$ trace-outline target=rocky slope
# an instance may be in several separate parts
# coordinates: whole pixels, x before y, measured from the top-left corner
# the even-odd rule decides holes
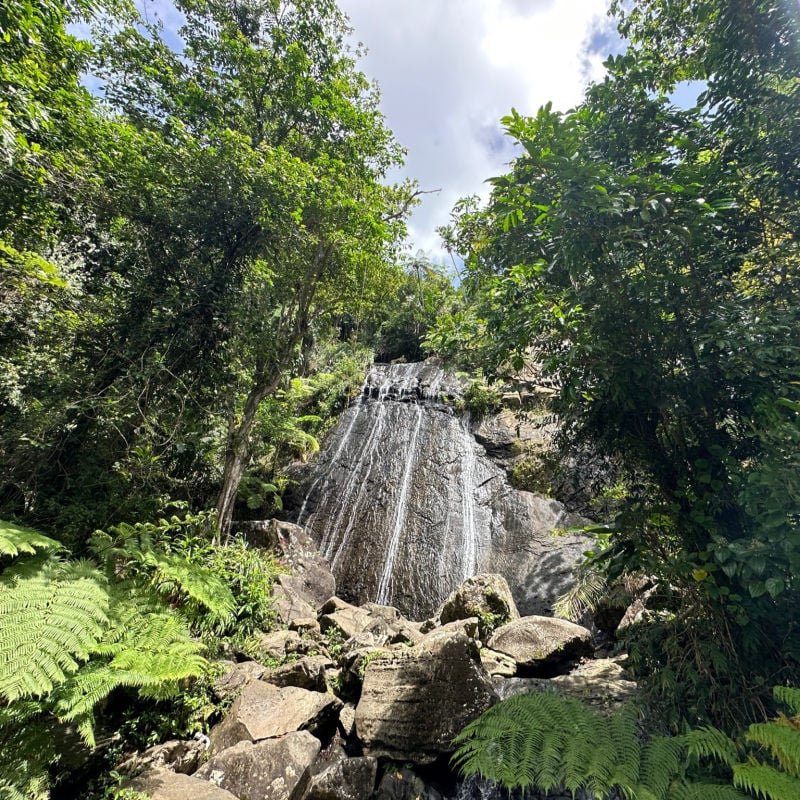
[[[276,605],[283,629],[262,635],[259,660],[231,661],[215,688],[220,697],[237,698],[206,740],[162,744],[128,761],[129,786],[157,800],[377,800],[459,800],[500,798],[502,793],[480,781],[460,782],[449,766],[453,736],[498,699],[522,692],[552,690],[591,699],[602,708],[613,706],[628,697],[635,688],[615,661],[592,659],[592,632],[566,621],[540,616],[520,616],[507,582],[497,573],[472,577],[454,590],[432,617],[423,622],[406,619],[395,607],[375,604],[351,605],[333,594],[321,601],[320,586],[334,587],[333,578],[301,527],[274,521],[257,527],[250,537],[259,544],[276,548],[285,561],[294,565],[295,575],[276,586]]]

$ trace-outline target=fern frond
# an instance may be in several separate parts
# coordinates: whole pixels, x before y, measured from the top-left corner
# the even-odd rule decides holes
[[[668,800],[668,792],[671,783],[675,776],[680,770],[683,760],[683,749],[679,741],[671,737],[657,736],[649,740],[642,751],[640,774],[640,781],[660,800]]]
[[[58,542],[32,529],[20,526],[0,519],[0,556],[16,557],[22,554],[35,554],[39,551],[57,551],[61,546]]]
[[[735,765],[733,769],[733,781],[735,786],[766,800],[797,800],[800,796],[800,780],[770,766],[754,762]]]
[[[153,585],[159,593],[168,597],[177,593],[183,595],[200,604],[213,616],[221,621],[233,618],[235,607],[234,597],[229,587],[209,569],[195,564],[180,555],[151,552],[143,554],[143,562],[154,568]]]
[[[733,740],[720,730],[715,728],[706,726],[691,731],[680,737],[682,743],[689,755],[699,759],[710,758],[731,767],[739,758],[739,748]]]
[[[669,800],[748,800],[748,797],[729,785],[713,783],[681,783],[671,786]]]
[[[767,749],[779,764],[783,770],[796,778],[800,778],[800,731],[782,722],[780,718],[775,721],[750,725],[744,739]]]
[[[774,686],[773,691],[774,698],[789,708],[793,714],[800,715],[800,688],[784,686]]]
[[[107,623],[108,597],[104,578],[97,570],[82,562],[63,563],[52,559],[44,561],[38,560],[11,565],[0,577],[0,696],[9,702],[26,697],[44,696],[76,670],[82,662],[86,661],[101,637]]]
[[[605,575],[596,569],[584,567],[577,570],[574,582],[567,592],[556,599],[553,610],[555,616],[574,621],[578,621],[586,610],[595,610],[602,597],[608,592],[608,585]]]

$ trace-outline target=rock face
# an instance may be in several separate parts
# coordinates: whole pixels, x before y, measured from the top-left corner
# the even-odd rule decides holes
[[[305,794],[302,800],[363,800],[372,796],[376,781],[378,765],[377,759],[369,757],[342,758],[312,776]]]
[[[210,736],[213,753],[218,753],[242,741],[257,742],[264,739],[279,737],[291,732],[302,730],[316,731],[333,724],[341,702],[334,695],[310,691],[292,686],[281,688],[259,681],[254,681],[247,684],[221,723],[212,730]]]
[[[320,751],[320,742],[308,732],[300,731],[278,738],[255,743],[243,741],[218,753],[195,774],[199,778],[203,778],[241,800],[299,800],[302,796],[310,777],[309,770]],[[195,800],[195,795],[187,793],[184,800]]]
[[[458,632],[449,636],[436,636],[406,651],[396,651],[389,656],[371,661],[366,668],[363,686],[355,717],[357,734],[367,754],[423,764],[430,763],[443,754],[452,752],[451,740],[464,726],[494,703],[497,698],[487,675],[481,666],[475,641]]]
[[[332,567],[342,596],[358,604],[373,601],[394,606],[411,619],[423,619],[433,613],[462,580],[482,572],[498,572],[509,581],[520,613],[545,613],[570,583],[573,571],[588,543],[577,537],[553,537],[550,532],[578,521],[557,502],[511,488],[503,467],[495,463],[473,436],[470,414],[458,411],[465,383],[428,362],[409,364],[376,365],[368,375],[360,400],[347,410],[328,439],[306,483],[305,500],[298,513],[298,522],[309,528]]]
[[[273,519],[248,523],[245,529],[245,535],[248,542],[256,546],[272,549],[291,570],[291,575],[281,576],[279,582],[282,587],[315,609],[319,608],[327,599],[336,594],[336,583],[327,562],[320,554],[313,539],[303,527],[287,522]]]
[[[237,800],[235,795],[223,789],[197,777],[177,773],[162,769],[156,769],[150,771],[130,782],[128,786],[131,790],[148,795],[151,800],[204,800]]]
[[[479,634],[482,639],[487,639],[496,628],[519,617],[511,591],[505,578],[497,574],[483,574],[469,578],[450,594],[437,615],[443,624],[474,617],[479,620]]]
[[[565,620],[539,616],[530,616],[521,618],[498,628],[488,642],[490,648],[510,656],[515,660],[519,673],[571,660],[586,655],[590,655],[592,651],[592,639],[591,632],[585,628]]]

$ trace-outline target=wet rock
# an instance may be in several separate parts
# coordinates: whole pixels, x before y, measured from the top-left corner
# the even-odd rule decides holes
[[[307,732],[301,730],[276,739],[270,739],[256,743],[243,741],[216,754],[198,771],[197,776],[231,793],[241,800],[300,800],[310,780],[310,768],[320,752],[320,741]],[[196,800],[196,795],[185,794],[184,799]]]
[[[336,582],[324,558],[320,555],[312,538],[304,528],[288,522],[272,519],[274,520],[252,522],[245,526],[245,535],[249,543],[274,550],[291,571],[290,575],[281,576],[280,584],[285,588],[289,588],[307,603],[315,608],[319,608],[327,599],[336,594]]]
[[[264,739],[278,737],[290,732],[307,729],[313,733],[333,725],[341,703],[335,696],[294,687],[278,687],[256,680],[247,685],[219,724],[212,729],[210,736],[213,752],[217,753],[243,740],[256,742]]]
[[[213,690],[219,699],[226,699],[236,695],[251,681],[260,679],[267,671],[266,667],[255,661],[246,661],[242,662],[227,662],[228,670],[213,683]]]
[[[375,796],[375,800],[443,800],[443,796],[435,789],[427,784],[411,770],[407,768],[389,770],[383,777]]]
[[[592,653],[592,636],[589,630],[568,621],[550,617],[530,616],[518,619],[497,629],[488,642],[490,648],[511,656],[517,663],[519,672],[568,661]]]
[[[355,758],[342,758],[327,766],[319,772],[312,775],[303,800],[365,800],[372,797],[376,782],[378,761],[370,757],[357,757]]]
[[[126,788],[149,796],[150,800],[200,800],[237,800],[236,796],[223,789],[197,777],[182,774],[163,769],[154,769],[143,774],[130,782]]]
[[[474,617],[478,617],[480,638],[486,640],[496,628],[519,617],[515,602],[508,584],[504,577],[498,574],[480,574],[467,579],[446,599],[438,614],[440,621],[444,624],[458,620]]]
[[[481,666],[475,642],[461,633],[455,633],[448,637],[433,638],[405,651],[396,651],[367,665],[361,696],[356,711],[356,730],[367,754],[422,764],[430,763],[443,754],[452,752],[452,738],[469,722],[495,702],[496,696],[487,675]]]
[[[332,662],[324,656],[306,656],[270,671],[262,677],[265,682],[281,687],[287,687],[292,686],[323,693],[327,691],[326,670],[332,666]]]

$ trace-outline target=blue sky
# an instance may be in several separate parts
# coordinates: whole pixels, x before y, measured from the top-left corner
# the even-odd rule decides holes
[[[622,46],[606,14],[608,0],[338,0],[353,25],[353,44],[362,43],[368,51],[359,63],[364,73],[380,85],[383,111],[399,142],[407,149],[406,165],[391,178],[414,178],[426,191],[439,190],[425,196],[410,220],[409,251],[423,250],[435,260],[449,263],[435,231],[437,226],[447,223],[452,206],[460,196],[473,194],[488,195],[487,178],[502,173],[514,153],[511,143],[503,134],[499,120],[514,107],[525,115],[551,100],[557,109],[566,110],[579,102],[588,80],[603,76],[602,60]],[[138,5],[150,20],[162,20],[167,40],[174,45],[181,20],[169,0],[138,0]]]

